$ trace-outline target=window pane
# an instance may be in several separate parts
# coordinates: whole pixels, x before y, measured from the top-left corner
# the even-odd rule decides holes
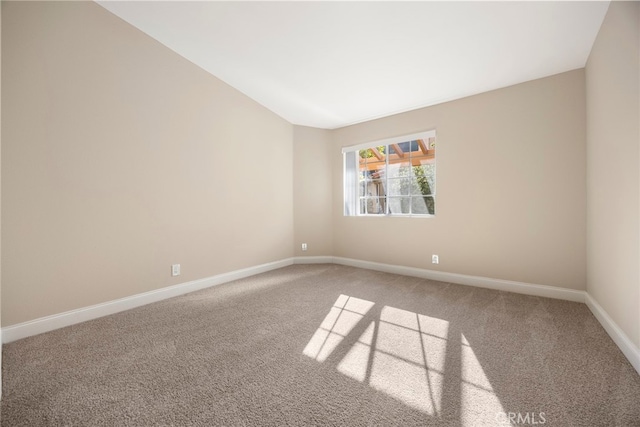
[[[407,143],[407,146],[411,148],[410,149],[412,157],[420,154],[420,148],[417,140],[414,140],[409,143]]]
[[[358,175],[359,181],[363,180],[367,177],[369,176],[369,171],[368,171],[365,163],[363,162],[358,164]]]
[[[360,152],[359,153],[361,158],[366,159],[372,157],[373,157],[373,152],[369,149],[365,149],[367,150],[360,150]]]
[[[380,197],[385,195],[384,188],[384,181],[377,179],[373,180],[369,180],[364,181],[364,185],[363,192],[362,196],[373,197]]]
[[[411,188],[411,178],[388,178],[387,195],[391,196],[398,195],[409,195]]]
[[[411,195],[422,195],[423,193],[423,188],[421,187],[421,183],[419,178],[417,177],[412,177],[411,180]]]
[[[431,186],[426,176],[424,175],[419,167],[414,167],[414,176],[412,179],[412,195],[430,195],[434,194],[434,190]]]
[[[387,174],[389,178],[407,177],[411,176],[411,163],[407,160],[393,160],[389,158],[390,163],[387,169]]]
[[[359,214],[366,214],[366,199],[362,198],[360,198],[359,203]]]
[[[424,187],[428,186],[430,193],[426,193],[422,192],[422,194],[435,194],[435,164],[431,162],[432,163],[424,163],[420,166],[413,167],[414,176],[418,178],[424,178],[421,180],[426,181],[421,185]]]
[[[366,198],[366,204],[367,214],[385,214],[385,198],[380,198],[374,197],[372,198]]]
[[[409,214],[411,205],[411,197],[391,197],[388,199],[389,207],[389,214]]]
[[[431,214],[431,215],[435,214],[435,203],[434,198],[430,196],[428,197],[423,197],[417,196],[419,197],[411,197],[411,206],[412,214],[420,215],[421,214]]]
[[[359,197],[364,197],[366,194],[366,182],[363,180],[362,179],[359,183],[359,191],[358,193]]]
[[[374,168],[368,172],[368,178],[374,180],[380,180],[385,178],[385,169],[384,164],[383,166]]]
[[[393,144],[388,146],[388,150],[390,155],[395,159],[407,157],[409,156],[405,156],[405,153],[401,147],[400,149],[400,144]]]

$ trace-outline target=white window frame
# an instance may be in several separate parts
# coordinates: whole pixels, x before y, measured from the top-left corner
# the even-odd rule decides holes
[[[354,145],[342,148],[343,160],[343,176],[344,216],[392,217],[416,217],[425,218],[435,217],[436,214],[390,213],[388,205],[390,196],[385,195],[385,213],[378,214],[360,213],[359,200],[358,178],[359,168],[359,152],[373,147],[384,146],[418,140],[428,140],[436,137],[436,129],[427,131],[369,142]],[[430,196],[436,201],[436,192],[434,187]],[[389,165],[389,155],[384,156],[387,169]],[[385,181],[388,182],[388,176],[385,176]],[[434,186],[437,188],[437,178]],[[433,162],[437,162],[437,155]],[[389,184],[385,183],[385,189]]]

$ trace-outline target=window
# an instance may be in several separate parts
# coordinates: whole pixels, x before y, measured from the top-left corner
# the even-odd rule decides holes
[[[344,214],[348,216],[365,215],[423,216],[435,215],[436,175],[435,153],[436,143],[436,130],[343,148],[344,164]]]

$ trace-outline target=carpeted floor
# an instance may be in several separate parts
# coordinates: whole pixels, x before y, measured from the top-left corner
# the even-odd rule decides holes
[[[76,426],[227,425],[401,425],[476,426],[525,425],[568,426],[640,426],[640,377],[583,304],[462,286],[335,265],[296,265],[4,345],[3,354],[2,426],[72,425]]]

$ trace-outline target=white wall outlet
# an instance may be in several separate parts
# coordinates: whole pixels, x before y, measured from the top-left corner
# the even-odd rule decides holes
[[[301,244],[302,251],[307,251],[307,243],[302,243],[302,246]]]
[[[172,271],[172,276],[179,276],[180,274],[180,264],[173,264],[172,266],[171,273]]]
[[[439,256],[434,254],[433,256],[432,254],[432,264],[439,264]]]

